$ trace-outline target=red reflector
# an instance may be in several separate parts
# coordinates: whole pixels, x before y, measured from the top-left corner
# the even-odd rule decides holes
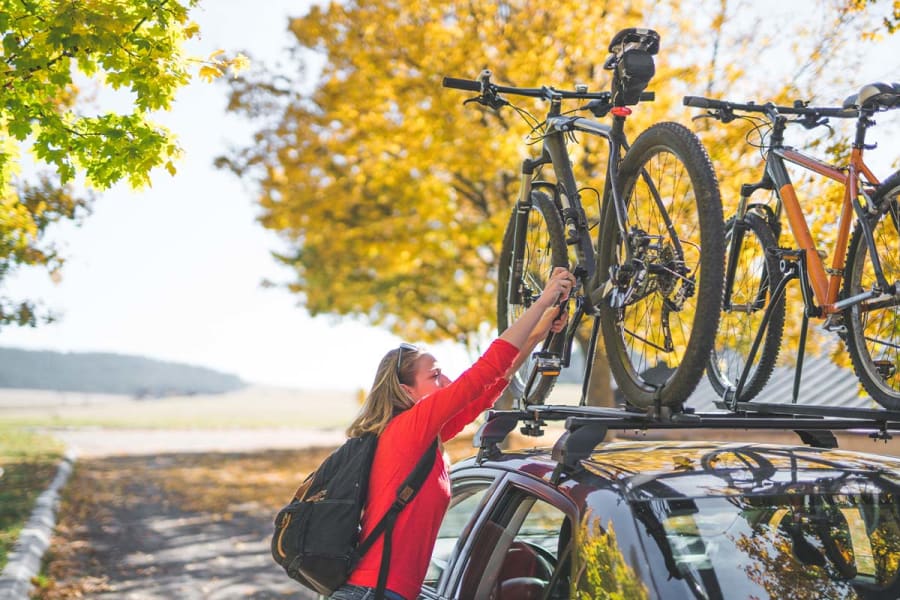
[[[614,116],[621,117],[625,117],[632,114],[632,110],[626,106],[620,107],[612,107],[611,112]]]

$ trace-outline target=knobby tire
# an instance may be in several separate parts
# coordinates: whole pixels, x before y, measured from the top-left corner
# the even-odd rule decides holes
[[[516,209],[513,210],[504,235],[499,263],[497,312],[498,316],[498,330],[501,334],[523,313],[540,294],[547,280],[555,267],[568,267],[567,248],[563,227],[559,212],[551,198],[543,192],[533,191],[531,197],[532,203],[526,235],[522,288],[526,291],[522,304],[510,304],[508,300],[509,283],[513,262]],[[524,393],[528,381],[535,367],[535,361],[529,357],[511,379],[509,388],[514,398],[521,398],[524,405],[542,404],[553,388],[557,377],[538,373],[526,397]],[[561,353],[565,341],[563,332],[553,336],[548,352]]]
[[[853,306],[844,311],[844,322],[847,328],[847,347],[854,370],[863,387],[875,401],[890,410],[900,410],[900,303],[895,295],[892,299],[872,299]],[[873,234],[884,274],[889,284],[896,284],[900,279],[900,231],[900,210],[898,196],[900,192],[900,172],[896,172],[884,181],[872,196],[873,205],[880,208],[877,220],[872,221]],[[857,223],[848,247],[844,280],[843,297],[848,298],[870,289],[875,280],[870,256],[861,225]]]
[[[735,390],[748,359],[748,355],[760,327],[763,316],[772,301],[772,292],[781,280],[779,261],[772,251],[778,246],[775,237],[765,218],[753,212],[747,212],[741,222],[743,233],[741,244],[737,249],[738,261],[736,265],[728,310],[723,306],[715,342],[706,370],[707,376],[713,388],[720,397],[729,389]],[[780,350],[785,320],[785,297],[783,293],[773,307],[765,335],[741,391],[738,401],[749,401],[756,397],[772,376]],[[725,244],[726,252],[730,249],[731,239],[736,233],[736,222],[733,216],[725,225]]]
[[[647,409],[657,405],[679,408],[693,391],[702,376],[714,344],[722,296],[724,242],[722,208],[717,179],[708,155],[699,140],[690,130],[676,123],[665,122],[652,126],[637,138],[622,160],[619,180],[628,212],[629,226],[647,230],[649,241],[647,253],[649,261],[667,268],[672,265],[673,247],[681,246],[684,263],[695,282],[686,285],[685,278],[654,274],[642,269],[646,276],[639,284],[634,276],[629,284],[615,283],[625,293],[630,288],[634,293],[624,306],[612,307],[607,296],[600,304],[601,327],[612,373],[628,404],[639,409]],[[613,210],[606,210],[599,239],[598,273],[601,278],[608,277],[611,269],[621,269],[624,248]],[[679,310],[669,313],[673,351],[661,350],[662,326],[665,302],[693,286]],[[669,234],[643,173],[647,173],[658,191],[666,213],[677,230],[675,237]],[[642,272],[640,267],[629,272]]]

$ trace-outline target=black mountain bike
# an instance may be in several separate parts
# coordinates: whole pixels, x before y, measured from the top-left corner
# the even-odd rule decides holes
[[[605,68],[613,71],[611,92],[590,92],[583,85],[570,92],[549,87],[524,88],[495,85],[486,70],[476,81],[445,77],[444,86],[478,93],[470,100],[496,111],[510,105],[533,126],[532,139],[542,142],[540,156],[523,160],[520,192],[503,239],[499,268],[498,328],[502,333],[540,294],[547,278],[555,266],[567,266],[576,275],[575,309],[566,331],[548,337],[543,346],[517,373],[511,385],[515,395],[524,405],[543,404],[562,368],[569,367],[579,324],[586,318],[594,318],[586,350],[581,404],[586,404],[590,373],[598,338],[602,334],[613,375],[628,404],[639,409],[680,408],[701,377],[715,337],[722,291],[724,234],[718,184],[708,156],[699,139],[688,129],[671,121],[653,125],[629,144],[623,129],[632,106],[654,98],[652,93],[643,91],[655,72],[653,56],[659,49],[659,34],[649,29],[625,29],[613,38]],[[592,185],[600,178],[603,192],[577,182],[566,142],[577,142],[576,132],[605,139],[609,149],[604,173],[585,173]],[[538,97],[550,105],[546,116],[541,122],[503,96]],[[600,217],[596,246],[581,199],[586,189],[598,197]],[[582,109],[599,118],[612,114],[611,126],[571,114]],[[563,101],[580,101],[580,106],[563,113]],[[552,164],[553,177],[544,180],[541,169]]]

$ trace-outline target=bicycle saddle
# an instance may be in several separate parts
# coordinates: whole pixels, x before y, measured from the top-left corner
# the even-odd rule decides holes
[[[628,28],[620,31],[615,35],[609,45],[608,50],[610,53],[621,56],[626,50],[630,49],[630,44],[635,44],[651,55],[655,55],[659,49],[660,36],[656,31],[644,28]]]
[[[848,109],[862,108],[883,109],[888,109],[900,106],[900,83],[887,84],[880,82],[876,82],[863,85],[857,93],[850,96],[843,101],[843,108]]]

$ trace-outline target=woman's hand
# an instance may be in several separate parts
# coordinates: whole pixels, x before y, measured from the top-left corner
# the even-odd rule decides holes
[[[575,276],[564,267],[556,267],[549,278],[541,295],[538,301],[545,308],[557,306],[567,301],[572,290],[576,283]]]
[[[568,322],[568,299],[575,282],[575,277],[564,268],[556,268],[546,286],[542,295],[546,294],[548,298],[558,298],[559,300],[544,310],[528,341],[536,343],[545,337],[548,332],[558,333],[564,330]]]
[[[568,299],[576,281],[574,276],[565,268],[557,267],[553,272],[548,280],[540,297],[513,323],[499,337],[520,349],[520,356],[529,352],[539,338],[545,335],[552,328],[556,331],[560,331],[566,326],[567,316],[565,311],[560,312],[560,305],[565,303]]]

